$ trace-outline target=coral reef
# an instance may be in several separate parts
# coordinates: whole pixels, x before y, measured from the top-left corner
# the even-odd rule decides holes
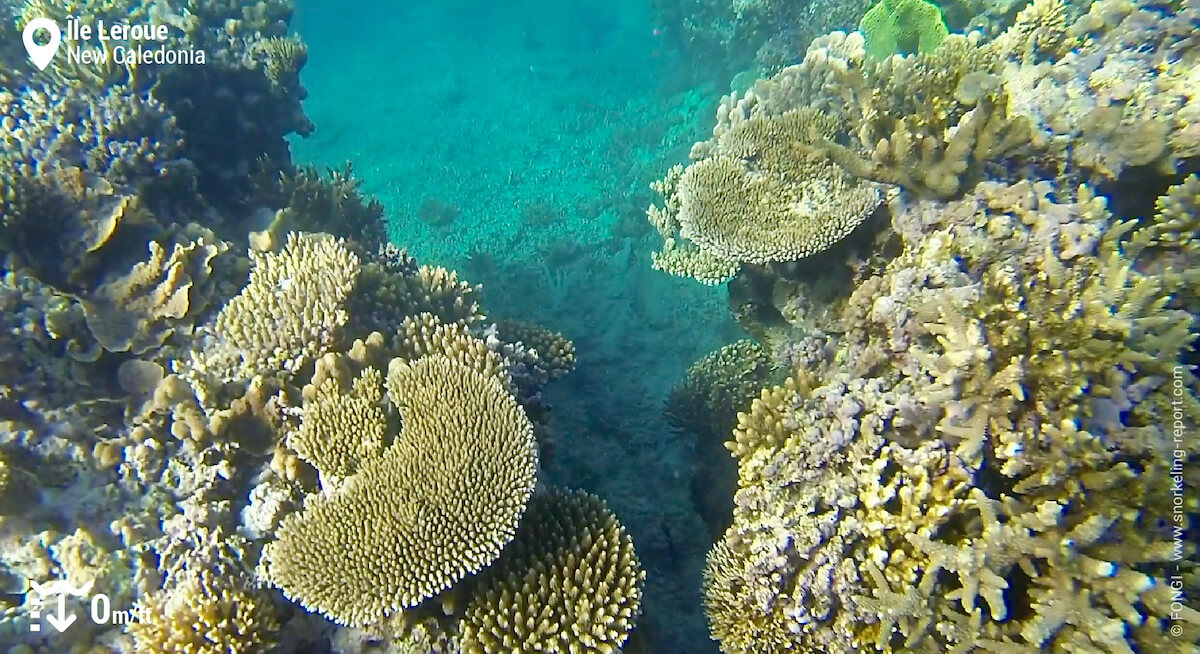
[[[313,166],[275,172],[266,166],[260,166],[257,195],[259,203],[276,210],[267,226],[260,232],[252,233],[252,246],[263,251],[276,249],[288,232],[322,232],[346,239],[363,250],[360,254],[374,254],[388,245],[383,218],[384,209],[379,200],[362,196],[360,181],[355,178],[351,164],[347,163],[340,169],[329,169],[324,176]]]
[[[410,365],[397,358],[388,368],[388,394],[399,406],[404,427],[392,446],[367,462],[329,497],[311,497],[304,511],[286,518],[265,555],[268,577],[304,605],[351,626],[365,625],[393,612],[414,606],[492,562],[513,535],[533,486],[538,457],[531,423],[497,380],[443,356],[423,357]],[[354,448],[345,454],[361,450],[352,433],[337,437]],[[321,471],[324,476],[343,471],[342,467]],[[338,579],[332,586],[327,582],[331,574]]]
[[[254,590],[243,582],[239,585],[204,572],[188,572],[169,589],[150,595],[135,608],[137,619],[130,623],[129,631],[133,638],[133,651],[138,654],[246,654],[269,651],[276,643],[275,632],[280,628],[275,610],[269,599],[262,591]]]
[[[1163,19],[1167,29],[1143,34],[1156,8],[1134,2],[1105,0],[1069,25],[1064,3],[1040,0],[1020,12],[1011,28],[986,43],[978,33],[940,37],[938,48],[918,48],[919,54],[875,60],[861,34],[834,33],[814,40],[803,62],[722,99],[712,140],[694,145],[691,166],[671,172],[654,188],[664,196],[664,205],[652,207],[648,216],[665,240],[655,267],[710,284],[728,280],[742,264],[797,260],[817,253],[848,234],[877,204],[879,183],[928,197],[953,198],[999,168],[1061,172],[1065,184],[1108,181],[1127,168],[1155,166],[1166,172],[1181,158],[1192,157],[1195,104],[1190,83],[1196,50],[1183,35],[1192,29],[1194,8],[1185,7]],[[862,28],[870,34],[874,20],[869,13]],[[1147,42],[1144,48],[1123,48],[1129,42]],[[814,243],[811,233],[825,237]]]
[[[708,528],[710,536],[716,539],[728,528],[732,510],[732,496],[736,486],[736,467],[729,458],[723,442],[737,423],[737,414],[748,409],[762,387],[775,377],[775,366],[766,350],[751,340],[741,340],[713,352],[691,366],[683,382],[672,388],[666,400],[663,413],[670,424],[691,436],[694,461],[690,486],[692,502]]]
[[[798,651],[1194,651],[1200,642],[1200,559],[1190,536],[1200,516],[1196,452],[1179,447],[1179,435],[1200,427],[1200,389],[1193,371],[1196,303],[1197,184],[1189,132],[1194,93],[1183,90],[1195,52],[1196,6],[1103,0],[1073,15],[1062,2],[1036,0],[990,41],[983,34],[947,35],[936,50],[873,60],[861,35],[836,33],[815,40],[804,61],[721,101],[712,140],[696,144],[689,167],[675,167],[655,187],[665,198],[647,214],[666,242],[663,257],[679,250],[732,262],[730,301],[737,317],[789,374],[738,413],[727,444],[738,466],[732,523],[710,552],[703,585],[711,632],[728,654]],[[772,144],[796,165],[829,164],[851,180],[884,185],[887,202],[851,238],[830,229],[837,243],[808,252],[804,234],[776,232],[763,214],[724,205],[741,190],[728,185],[721,200],[688,194],[691,178],[725,153],[738,134],[806,115],[839,127],[794,129]],[[689,225],[688,204],[699,197],[740,233],[764,229],[784,257],[756,259]],[[756,208],[795,197],[761,172],[774,155],[763,147],[726,162],[727,178],[743,172],[768,189]],[[679,409],[675,414],[724,430],[723,415]],[[847,207],[838,201],[816,213],[834,219]],[[798,180],[824,179],[807,169]]]
[[[326,172],[292,166],[285,137],[312,129],[299,107],[307,46],[289,30],[290,2],[52,2],[39,0],[3,8],[5,36],[33,16],[156,23],[169,28],[165,47],[205,51],[204,65],[77,65],[61,56],[43,72],[25,64],[20,48],[0,47],[0,310],[0,645],[13,651],[260,652],[320,649],[359,630],[337,627],[306,606],[399,644],[458,642],[465,603],[473,598],[474,574],[494,563],[515,535],[534,488],[547,415],[541,389],[574,367],[574,346],[564,336],[529,325],[489,324],[479,304],[479,289],[444,267],[421,265],[387,240],[382,204],[363,193],[349,165]],[[57,579],[93,586],[132,618],[58,634],[30,628],[46,612],[30,585]],[[604,511],[559,544],[568,548],[604,534],[627,568],[605,569],[608,559],[588,559],[571,574],[628,574],[637,586],[621,587],[619,619],[607,642],[620,644],[635,624],[642,577],[629,541],[612,515]],[[340,590],[327,586],[339,562],[349,581]],[[574,649],[593,636],[565,632],[560,641]],[[386,556],[364,567],[368,549]],[[457,595],[464,604],[438,614]],[[405,542],[409,553],[387,557]]]
[[[846,334],[834,353],[805,360],[785,385],[767,390],[740,419],[729,446],[740,464],[733,525],[710,555],[705,594],[713,631],[726,652],[771,652],[798,649],[939,651],[1005,647],[1165,651],[1173,561],[1186,561],[1190,587],[1196,552],[1185,546],[1180,559],[1171,538],[1172,474],[1167,415],[1193,427],[1200,418],[1195,377],[1178,360],[1190,348],[1192,316],[1170,304],[1195,292],[1181,281],[1138,272],[1141,246],[1169,228],[1115,221],[1102,202],[1082,186],[1071,200],[1058,200],[1050,183],[986,183],[960,202],[895,201],[892,222],[905,248],[835,307]],[[1200,613],[1186,606],[1178,620],[1184,635],[1171,646],[1183,651],[1200,637]],[[1185,518],[1200,511],[1200,497],[1188,489],[1181,498]]]
[[[223,380],[244,379],[273,370],[296,372],[330,350],[349,317],[344,307],[359,271],[360,261],[342,242],[326,234],[305,234],[291,233],[279,253],[250,253],[253,264],[246,287],[219,312],[213,330],[217,341],[213,349],[201,353],[191,362],[194,369]]]
[[[645,575],[634,552],[632,540],[600,499],[587,493],[553,490],[532,499],[516,538],[486,575],[463,615],[461,643],[462,651],[470,654],[554,652],[598,653],[620,651],[641,613],[642,588]]]
[[[934,51],[873,62],[867,55],[862,34],[835,33],[815,40],[804,62],[756,84],[744,94],[726,95],[719,107],[712,140],[695,144],[687,169],[675,169],[653,187],[664,196],[663,206],[652,206],[647,215],[666,242],[654,267],[711,284],[729,280],[742,264],[796,261],[830,248],[864,222],[896,187],[926,196],[953,197],[979,179],[987,166],[1028,143],[1029,119],[1010,114],[1004,88],[996,80],[998,56],[976,36],[950,36]]]
[[[701,64],[698,69],[732,78],[735,73],[755,65],[770,73],[803,58],[804,51],[814,38],[834,30],[852,30],[872,4],[869,0],[836,1],[820,0],[810,3],[795,3],[782,0],[655,0],[652,4],[665,34],[688,58]]]

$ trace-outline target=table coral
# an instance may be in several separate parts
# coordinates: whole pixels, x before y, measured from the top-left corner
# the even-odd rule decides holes
[[[310,497],[305,510],[287,517],[266,552],[268,578],[302,604],[343,624],[362,625],[414,606],[492,562],[511,538],[533,488],[538,456],[531,423],[499,381],[440,355],[390,366],[388,378],[389,398],[399,406],[404,428],[394,444],[364,465],[328,497]],[[337,584],[327,584],[330,574],[337,576]]]
[[[985,166],[1027,145],[1029,130],[1026,118],[1010,115],[1005,91],[996,75],[997,58],[978,36],[948,36],[936,50],[874,62],[868,57],[862,34],[835,33],[814,41],[804,62],[756,83],[747,93],[726,95],[719,106],[711,140],[697,143],[690,154],[694,162],[681,172],[676,169],[653,187],[664,196],[664,204],[650,208],[648,216],[666,242],[653,261],[657,268],[710,283],[728,280],[741,265],[796,261],[827,250],[855,230],[897,188],[923,196],[954,197],[979,180]]]

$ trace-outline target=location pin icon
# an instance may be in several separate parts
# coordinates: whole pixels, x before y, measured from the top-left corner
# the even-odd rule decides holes
[[[61,43],[61,31],[55,22],[45,17],[39,17],[31,20],[27,23],[23,31],[23,43],[30,59],[40,70],[44,70],[54,56]],[[38,45],[34,39],[34,33],[40,29],[45,29],[49,34],[49,41],[44,45]]]

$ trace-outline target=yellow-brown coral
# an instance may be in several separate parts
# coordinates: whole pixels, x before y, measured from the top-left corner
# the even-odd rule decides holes
[[[680,234],[718,258],[753,263],[798,260],[826,249],[850,233],[883,201],[879,187],[851,178],[824,157],[820,146],[835,130],[828,117],[808,108],[773,117],[756,117],[736,125],[718,141],[715,155],[691,165],[678,181]]]
[[[400,325],[396,339],[396,354],[403,359],[415,360],[424,356],[436,354],[444,356],[485,374],[498,377],[508,382],[503,359],[495,352],[491,351],[483,341],[473,336],[463,324],[458,322],[444,323],[434,314],[424,312],[418,315],[405,318]]]
[[[196,237],[185,244],[176,242],[170,249],[155,241],[148,243],[150,255],[148,260],[137,263],[126,274],[103,285],[88,295],[82,304],[89,329],[106,350],[117,352],[129,351],[140,354],[157,347],[171,334],[176,322],[205,308],[198,288],[206,283],[213,272],[212,259],[228,249],[228,244],[215,239],[211,232],[198,228]]]
[[[305,404],[301,429],[288,435],[287,444],[303,459],[313,465],[320,474],[323,487],[332,488],[360,468],[365,461],[379,456],[385,444],[387,424],[382,405],[383,391],[383,377],[377,369],[368,367],[354,382],[348,392],[344,392],[335,378],[327,378],[316,390],[315,397]]]
[[[730,446],[738,460],[740,487],[734,498],[734,524],[710,555],[704,590],[712,631],[729,654],[795,651],[939,651],[1036,648],[1067,651],[1153,651],[1162,647],[1169,618],[1167,575],[1179,560],[1180,584],[1194,587],[1195,551],[1175,548],[1163,521],[1173,501],[1164,414],[1190,428],[1200,421],[1195,378],[1179,358],[1190,346],[1191,315],[1173,306],[1192,297],[1182,276],[1164,274],[1155,261],[1191,247],[1195,226],[1179,186],[1160,205],[1160,216],[1185,215],[1168,228],[1117,220],[1086,186],[1065,194],[1048,183],[982,183],[962,202],[896,203],[893,226],[904,242],[904,250],[828,309],[825,328],[843,334],[834,356],[814,359],[788,384],[766,391],[740,419]],[[1200,613],[1185,605],[1178,612],[1176,650],[1189,652],[1200,637]],[[1178,504],[1186,517],[1200,512],[1200,499],[1185,487]]]
[[[463,651],[467,654],[532,654],[536,653],[605,654],[620,651],[640,616],[644,575],[633,548],[632,540],[600,499],[585,492],[552,491],[533,498],[516,538],[506,549],[501,559],[486,573],[485,580],[466,609],[461,625]]]
[[[277,253],[251,252],[253,265],[247,286],[223,308],[217,317],[215,331],[222,341],[217,352],[196,357],[195,367],[225,376],[247,378],[264,371],[296,372],[330,348],[348,318],[344,304],[354,286],[359,270],[359,260],[342,242],[327,235],[290,233],[283,249]]]
[[[138,654],[248,654],[268,651],[275,645],[278,624],[272,603],[267,595],[235,581],[215,578],[211,573],[189,571],[167,588],[151,595],[138,603],[134,612],[134,620],[128,624],[127,631],[133,636],[134,652]]]
[[[364,625],[417,604],[492,562],[513,536],[534,484],[538,453],[531,423],[498,379],[439,355],[410,363],[394,360],[389,370],[388,389],[391,400],[399,406],[404,428],[398,438],[379,458],[370,460],[328,497],[311,497],[304,511],[286,517],[278,532],[278,539],[264,551],[269,579],[306,607],[347,625]]]

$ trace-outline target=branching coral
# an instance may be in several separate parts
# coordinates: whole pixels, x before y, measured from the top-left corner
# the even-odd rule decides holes
[[[128,624],[127,630],[133,637],[133,651],[139,654],[246,654],[269,651],[275,644],[279,625],[270,598],[261,591],[252,588],[244,581],[221,579],[206,571],[189,571],[167,588],[151,595],[139,602],[134,612],[135,619]]]
[[[537,652],[607,653],[620,651],[640,616],[645,574],[634,551],[632,540],[601,499],[586,493],[555,490],[533,497],[516,537],[498,561],[485,573],[481,586],[467,606],[461,624],[463,652],[470,654],[531,654]]]
[[[804,62],[761,81],[743,95],[726,96],[719,107],[712,140],[695,144],[690,155],[695,161],[683,171],[674,170],[654,187],[665,197],[663,207],[652,207],[647,214],[666,242],[662,251],[655,255],[654,267],[710,283],[727,280],[741,263],[793,262],[827,250],[861,224],[882,202],[892,186],[923,196],[954,197],[979,180],[986,165],[1029,144],[1029,120],[1009,114],[1007,95],[999,81],[996,56],[976,36],[947,36],[936,50],[874,62],[868,59],[862,34],[834,34],[814,41]]]
[[[1175,549],[1166,521],[1173,501],[1166,414],[1191,429],[1200,422],[1196,379],[1179,358],[1190,349],[1192,316],[1176,307],[1194,295],[1180,276],[1163,275],[1153,262],[1167,251],[1191,248],[1195,220],[1171,221],[1182,186],[1160,202],[1160,217],[1185,229],[1160,243],[1157,236],[1175,229],[1116,220],[1085,186],[1067,200],[1048,183],[984,184],[960,202],[895,202],[892,225],[903,241],[903,251],[834,306],[826,328],[845,333],[834,356],[814,358],[784,386],[767,390],[740,419],[729,446],[738,459],[740,488],[734,498],[734,524],[710,555],[704,592],[713,632],[726,652],[839,651],[951,651],[1023,649],[1126,651],[1158,647],[1170,619],[1181,629],[1177,647],[1200,640],[1200,612],[1186,606],[1172,618],[1166,576],[1179,560],[1193,580],[1195,551]],[[1200,513],[1200,497],[1186,486],[1180,498],[1184,518]]]
[[[273,249],[288,231],[323,232],[347,239],[362,248],[360,255],[373,255],[387,243],[386,228],[383,218],[383,207],[376,199],[363,197],[360,181],[354,176],[352,166],[348,163],[340,169],[329,168],[324,175],[314,167],[305,167],[274,173],[267,169],[259,168],[257,185],[264,202],[278,210],[263,231],[252,233],[252,242],[260,251]]]
[[[388,397],[400,407],[403,431],[383,454],[367,462],[329,497],[310,497],[305,510],[287,517],[264,555],[270,580],[303,605],[347,625],[364,625],[416,605],[495,560],[503,546],[512,539],[534,484],[538,456],[531,423],[499,380],[439,355],[410,363],[394,360],[388,375]]]
[[[359,270],[359,260],[342,242],[328,235],[292,233],[279,253],[251,253],[253,265],[247,286],[223,308],[217,317],[214,330],[221,343],[216,350],[196,356],[193,364],[196,369],[228,378],[248,378],[266,371],[296,372],[329,349],[349,318],[344,305],[354,286]]]
[[[751,403],[768,380],[773,367],[770,358],[763,348],[752,341],[742,340],[726,346],[704,357],[689,368],[685,380],[671,389],[663,412],[675,427],[706,436],[711,434],[724,439],[737,423],[736,413],[749,409]]]
[[[456,272],[444,268],[424,265],[417,267],[405,256],[368,261],[363,265],[354,291],[348,299],[347,305],[351,322],[364,332],[374,331],[391,332],[406,318],[425,313],[436,315],[441,322],[459,324],[468,328],[484,319],[479,303],[479,287],[460,280]]]
[[[556,378],[566,374],[573,370],[576,362],[576,351],[574,343],[561,334],[533,324],[507,320],[496,322],[496,336],[502,342],[520,346],[525,355],[521,363],[527,366],[535,366],[543,370],[546,378]]]
[[[505,362],[499,354],[489,349],[486,343],[472,335],[465,326],[459,323],[444,323],[433,314],[424,312],[401,321],[396,338],[396,354],[403,359],[415,360],[428,355],[440,355],[453,360],[464,366],[485,374],[499,378],[506,383],[510,382]]]
[[[1106,0],[1092,4],[1088,12],[1067,26],[1065,2],[1042,0],[1023,11],[1012,29],[997,39],[994,49],[1012,64],[1005,78],[1011,109],[1031,118],[1038,133],[1070,164],[1081,167],[1095,179],[1112,179],[1131,166],[1152,166],[1167,172],[1181,159],[1200,155],[1200,95],[1195,92],[1199,78],[1197,62],[1200,52],[1193,38],[1198,10],[1190,1],[1166,6],[1147,0]]]

